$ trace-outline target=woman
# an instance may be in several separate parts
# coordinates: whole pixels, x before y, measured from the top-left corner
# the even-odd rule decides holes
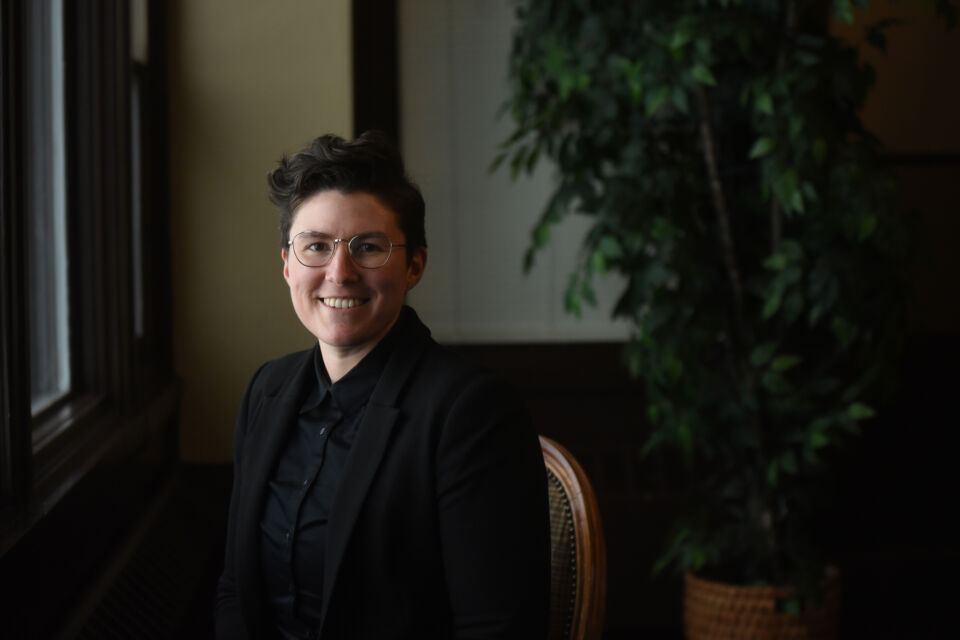
[[[427,263],[423,198],[405,175],[401,157],[382,135],[367,133],[350,142],[328,134],[282,162],[269,176],[271,199],[280,209],[282,269],[299,319],[318,341],[312,348],[266,363],[253,375],[241,404],[235,432],[235,469],[224,570],[219,582],[216,610],[218,638],[545,638],[549,587],[549,542],[545,472],[538,442],[520,402],[500,382],[439,346],[411,308],[403,306],[404,296],[422,277]]]

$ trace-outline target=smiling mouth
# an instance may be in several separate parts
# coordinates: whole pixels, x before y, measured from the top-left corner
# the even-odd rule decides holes
[[[323,304],[328,307],[338,309],[347,309],[357,307],[369,301],[369,298],[343,297],[329,297],[325,298],[320,298]]]

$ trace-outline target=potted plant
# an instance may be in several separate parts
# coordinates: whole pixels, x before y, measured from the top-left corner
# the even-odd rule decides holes
[[[530,0],[518,4],[510,67],[511,96],[506,106],[517,126],[493,164],[510,166],[515,177],[547,157],[556,169],[556,186],[533,232],[526,267],[549,241],[551,227],[573,212],[593,218],[564,300],[570,312],[595,301],[591,282],[607,272],[621,273],[626,283],[612,314],[631,320],[634,333],[624,349],[625,362],[644,385],[648,452],[671,446],[680,452],[690,477],[690,501],[660,561],[698,576],[738,584],[790,588],[776,592],[793,612],[824,583],[825,565],[814,529],[814,511],[830,478],[830,460],[873,415],[889,388],[902,333],[904,237],[894,181],[874,137],[862,126],[858,112],[873,81],[873,71],[858,60],[856,48],[827,33],[827,4],[797,0],[716,0],[592,2]],[[867,1],[833,0],[832,12],[845,21]],[[887,20],[869,26],[866,40],[882,48]],[[953,4],[938,0],[937,11],[955,21]]]

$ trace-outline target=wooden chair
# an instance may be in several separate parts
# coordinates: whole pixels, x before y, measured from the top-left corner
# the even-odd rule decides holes
[[[581,466],[564,447],[544,436],[539,436],[548,477],[551,542],[551,579],[549,640],[599,640],[603,630],[606,588],[606,552],[601,520],[595,494]]]

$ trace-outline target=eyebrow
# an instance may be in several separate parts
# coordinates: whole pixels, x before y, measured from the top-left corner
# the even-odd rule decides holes
[[[334,234],[326,232],[311,230],[305,230],[292,235],[295,236],[303,234],[310,235],[321,235],[336,238]],[[353,234],[348,238],[352,238],[356,236],[371,234],[377,234],[388,235],[385,231],[367,230],[368,231],[363,231]]]

